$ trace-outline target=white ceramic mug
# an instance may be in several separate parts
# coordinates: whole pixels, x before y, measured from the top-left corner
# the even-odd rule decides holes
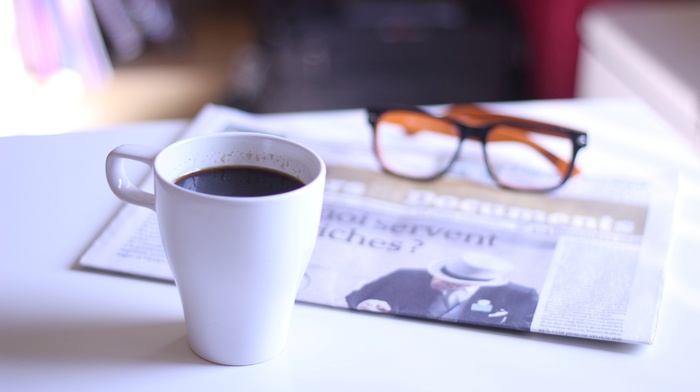
[[[263,362],[279,354],[285,347],[295,297],[315,244],[321,214],[326,168],[321,158],[308,148],[284,138],[254,133],[227,132],[181,140],[161,150],[126,144],[116,148],[106,158],[107,181],[115,195],[127,202],[152,209],[156,212],[164,247],[182,301],[190,346],[195,353],[209,361],[230,365],[245,365]],[[264,167],[284,172],[300,179],[305,185],[293,191],[268,196],[250,197],[215,196],[185,189],[175,184],[176,180],[184,175],[207,168],[238,165]],[[130,180],[124,164],[126,160],[136,160],[151,166],[154,173],[154,193],[143,191]]]

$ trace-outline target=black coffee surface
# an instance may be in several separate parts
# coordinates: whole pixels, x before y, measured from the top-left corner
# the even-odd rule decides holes
[[[286,173],[272,169],[247,166],[224,166],[201,170],[181,177],[175,183],[179,186],[189,190],[212,195],[244,197],[266,196],[288,192],[301,187],[305,184],[298,179]]]

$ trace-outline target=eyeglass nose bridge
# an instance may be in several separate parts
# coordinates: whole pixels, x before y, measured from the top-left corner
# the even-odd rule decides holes
[[[486,155],[486,142],[489,131],[497,125],[488,125],[476,127],[467,125],[451,119],[443,118],[443,120],[446,120],[452,123],[459,131],[459,142],[449,163],[445,169],[440,173],[434,176],[434,178],[440,177],[450,170],[459,159],[462,149],[465,140],[472,140],[480,143],[483,162],[489,172],[491,172],[491,168],[489,166]]]
[[[483,145],[485,145],[487,139],[486,138],[490,130],[497,126],[493,124],[481,126],[471,126],[449,119],[453,124],[458,127],[460,134],[460,146],[466,140],[474,140],[479,142]]]

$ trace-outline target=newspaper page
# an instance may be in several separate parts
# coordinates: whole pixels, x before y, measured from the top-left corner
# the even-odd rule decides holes
[[[579,176],[561,190],[550,194],[533,194],[501,190],[491,185],[485,174],[483,181],[468,181],[456,174],[431,182],[417,182],[386,175],[379,170],[370,148],[370,131],[362,111],[355,110],[299,114],[255,115],[209,104],[191,124],[184,137],[200,133],[234,131],[268,132],[292,138],[316,150],[325,159],[328,170],[323,212],[315,249],[297,296],[298,301],[408,317],[620,342],[649,343],[653,341],[661,294],[672,203],[654,196],[653,187],[637,179]],[[170,281],[172,277],[161,244],[154,212],[126,204],[80,259],[81,266]]]

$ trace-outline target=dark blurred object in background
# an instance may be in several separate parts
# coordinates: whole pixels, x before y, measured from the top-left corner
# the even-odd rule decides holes
[[[184,32],[180,22],[176,18],[172,5],[168,0],[91,0],[111,57],[113,62],[123,62],[133,60],[142,55],[149,46],[158,45],[175,45],[182,40]]]
[[[506,2],[499,0],[265,0],[258,2],[257,17],[260,40],[239,50],[227,104],[253,112],[267,112],[332,109],[362,107],[372,103],[434,104],[460,102],[513,100],[527,98],[524,93],[525,55],[520,30],[511,9]]]

